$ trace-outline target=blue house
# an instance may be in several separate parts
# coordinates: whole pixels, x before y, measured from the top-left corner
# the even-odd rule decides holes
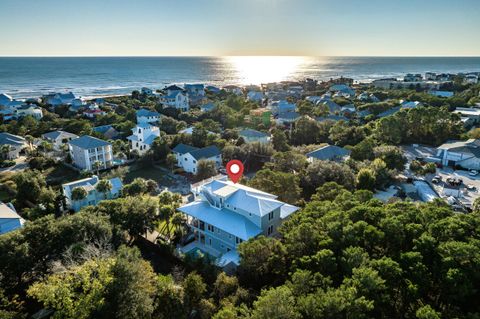
[[[223,178],[191,186],[196,200],[179,208],[180,212],[186,215],[189,228],[195,238],[194,242],[180,249],[185,254],[194,249],[198,249],[216,258],[216,264],[222,267],[235,266],[239,264],[239,256],[236,249],[239,244],[260,235],[273,236],[277,233],[278,226],[299,208],[278,200],[277,196],[249,187],[239,184],[235,184]]]
[[[108,199],[113,199],[119,197],[123,186],[122,181],[118,178],[113,178],[109,180],[111,186],[111,190],[106,193],[101,193],[96,190],[96,186],[100,180],[95,174],[92,177],[79,180],[64,184],[62,184],[63,195],[65,196],[66,204],[67,208],[72,209],[75,211],[79,211],[82,207],[90,205],[97,205],[101,200]],[[84,199],[80,200],[72,200],[72,194],[73,190],[77,188],[82,188],[86,191],[87,195]]]
[[[13,205],[0,202],[0,235],[1,235],[19,228],[23,226],[24,221],[17,213]]]

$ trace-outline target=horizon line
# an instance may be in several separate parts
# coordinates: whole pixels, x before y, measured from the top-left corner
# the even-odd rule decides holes
[[[239,57],[296,57],[319,58],[333,58],[337,57],[356,58],[362,57],[369,58],[480,58],[480,55],[0,55],[0,58],[143,58],[141,57],[150,58],[208,58]]]

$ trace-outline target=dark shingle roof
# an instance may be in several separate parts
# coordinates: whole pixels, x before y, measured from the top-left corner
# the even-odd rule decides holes
[[[198,160],[206,158],[210,158],[214,156],[216,156],[220,154],[220,151],[217,146],[212,145],[204,148],[195,150],[196,151],[188,152],[197,160]]]
[[[91,136],[85,135],[83,136],[78,138],[70,141],[69,144],[85,149],[93,148],[97,147],[101,147],[106,146],[111,144],[105,141]]]
[[[194,151],[199,149],[197,148],[189,145],[183,144],[178,144],[172,151],[176,153],[183,154],[185,154]]]

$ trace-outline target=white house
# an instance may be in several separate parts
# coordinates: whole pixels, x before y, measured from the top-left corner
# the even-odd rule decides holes
[[[65,196],[65,200],[67,208],[76,211],[80,210],[82,207],[90,205],[97,205],[101,200],[108,199],[113,199],[119,197],[123,186],[122,181],[118,178],[113,178],[109,180],[111,186],[111,190],[105,193],[101,193],[96,190],[96,186],[100,180],[95,174],[91,177],[79,180],[64,184],[62,184],[63,195]],[[80,187],[86,191],[87,195],[84,199],[78,200],[72,200],[72,191],[76,188]]]
[[[345,161],[349,156],[351,152],[344,148],[333,145],[326,145],[316,150],[308,153],[306,155],[308,161],[311,162],[318,160],[341,161]]]
[[[175,108],[182,111],[188,111],[189,109],[189,101],[188,96],[182,91],[184,90],[178,90],[168,89],[167,91],[167,95],[162,96],[160,97],[160,101],[164,107],[169,108]]]
[[[83,136],[68,142],[70,154],[72,159],[73,165],[82,170],[92,171],[96,168],[94,163],[98,162],[100,165],[99,169],[105,169],[111,167],[113,163],[113,156],[111,144],[105,141],[88,135]]]
[[[480,123],[480,109],[476,108],[469,108],[457,107],[454,112],[454,113],[459,115],[463,118],[467,118],[469,119],[469,123],[472,125]]]
[[[345,84],[335,84],[331,86],[330,85],[329,91],[334,93],[338,95],[336,96],[339,96],[347,98],[351,98],[355,96],[355,90]]]
[[[241,243],[261,235],[268,236],[274,236],[282,222],[299,208],[278,200],[277,196],[249,187],[227,181],[223,178],[191,186],[195,197],[194,201],[179,208],[180,212],[186,215],[189,228],[196,240],[180,249],[186,253],[196,248],[216,258],[215,263],[221,267],[235,267],[239,265],[240,258],[237,252],[237,246]]]
[[[245,142],[249,143],[252,142],[269,143],[270,141],[270,134],[251,129],[244,129],[239,132],[239,137],[243,138]]]
[[[16,108],[16,112],[15,113],[17,118],[21,118],[27,116],[31,116],[37,120],[39,120],[43,117],[43,113],[41,108],[35,105],[30,104],[26,104]]]
[[[45,103],[50,105],[54,107],[62,105],[71,105],[74,99],[75,101],[76,97],[72,92],[68,92],[66,93],[51,93],[45,96],[44,95],[44,99]]]
[[[159,122],[161,117],[160,113],[146,109],[142,108],[137,111],[136,114],[137,123],[155,123]]]
[[[401,100],[400,103],[401,108],[404,109],[410,109],[420,107],[424,104],[418,101],[409,101]]]
[[[70,141],[79,137],[78,135],[71,133],[59,130],[58,131],[54,131],[43,134],[42,137],[49,142],[52,143],[54,149],[58,151],[62,150],[62,147],[68,143]]]
[[[423,81],[423,78],[421,74],[411,74],[409,73],[405,75],[403,80],[405,81],[403,82],[419,82]]]
[[[437,148],[437,157],[441,159],[441,163],[446,166],[458,166],[462,167],[466,169],[475,170],[480,170],[480,139],[470,139],[466,141],[450,141],[442,145]]]
[[[474,74],[467,74],[464,79],[464,83],[469,84],[477,84],[479,79],[478,75]]]
[[[1,132],[0,135],[0,147],[7,146],[10,148],[8,154],[6,155],[7,159],[15,159],[19,157],[20,156],[20,152],[22,151],[28,146],[26,141],[23,137],[15,135],[9,133]]]
[[[202,148],[198,148],[191,146],[183,144],[178,144],[172,151],[176,157],[177,161],[177,166],[182,168],[186,172],[194,174],[198,172],[197,168],[199,160],[211,160],[215,162],[217,168],[221,166],[222,162],[221,151],[215,146],[210,146]]]
[[[1,235],[19,228],[22,227],[25,221],[18,215],[13,205],[11,204],[6,204],[0,201],[0,235]]]
[[[126,138],[130,141],[130,147],[132,151],[137,151],[141,155],[145,154],[150,149],[153,142],[157,137],[160,137],[160,131],[159,127],[152,125],[148,123],[140,123],[132,129],[132,134]]]
[[[195,129],[195,126],[192,126],[188,127],[179,131],[180,134],[184,134],[191,135],[193,134],[193,130]],[[211,131],[207,131],[207,134],[210,135],[216,135],[217,133]]]
[[[234,85],[226,85],[228,86],[224,86],[222,89],[229,93],[232,93],[239,96],[242,95],[243,95],[243,91],[241,87]]]
[[[205,88],[204,84],[184,84],[184,88],[187,94],[188,98],[190,102],[196,105],[202,101],[205,97],[206,93],[205,92]]]
[[[277,115],[281,113],[294,112],[296,111],[296,105],[295,103],[291,103],[285,100],[280,100],[278,101],[273,101],[269,104],[267,108],[269,108],[272,112],[272,114]]]

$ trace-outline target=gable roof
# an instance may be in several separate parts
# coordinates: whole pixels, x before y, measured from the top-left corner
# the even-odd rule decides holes
[[[326,145],[314,151],[307,153],[306,156],[321,160],[331,160],[343,158],[350,155],[351,151],[348,150],[334,145]]]
[[[0,202],[0,219],[20,219],[21,217],[8,205],[2,202]]]
[[[56,140],[59,136],[63,136],[66,138],[72,137],[75,138],[79,137],[75,134],[59,130],[55,131],[54,131],[46,133],[42,135],[44,138],[49,139]]]
[[[237,183],[235,184],[229,181],[215,180],[204,185],[205,188],[217,196],[226,197],[225,203],[232,207],[238,208],[245,211],[259,216],[263,216],[278,208],[286,204],[278,200],[276,195],[271,194]]]
[[[192,156],[193,157],[197,160],[210,158],[218,155],[221,153],[218,147],[214,145],[213,145],[211,146],[210,146],[199,149],[192,151],[189,152]]]
[[[188,145],[180,143],[174,147],[172,151],[176,153],[183,154],[189,153],[189,152],[197,150],[198,148]]]
[[[141,109],[140,109],[136,112],[136,116],[139,117],[149,117],[154,116],[159,117],[160,115],[160,113],[143,108]]]
[[[110,145],[111,144],[105,141],[88,135],[84,135],[84,136],[72,140],[68,142],[69,144],[85,149],[93,148],[97,147],[101,147]]]
[[[26,141],[23,137],[15,135],[8,133],[7,133],[4,132],[0,133],[0,145],[11,145],[18,146],[22,145],[27,142]]]
[[[171,85],[167,87],[163,90],[174,91],[183,91],[183,88],[180,87],[176,85]]]
[[[111,129],[115,130],[115,128],[111,125],[103,125],[101,126],[94,127],[91,129],[95,132],[103,134],[107,132],[107,131]]]
[[[259,131],[251,129],[244,129],[239,132],[240,137],[241,136],[252,137],[260,138],[269,136],[269,134]]]
[[[438,149],[449,150],[447,151],[456,152],[469,154],[472,156],[479,157],[480,159],[480,139],[470,139],[466,141],[449,141],[439,146]]]

